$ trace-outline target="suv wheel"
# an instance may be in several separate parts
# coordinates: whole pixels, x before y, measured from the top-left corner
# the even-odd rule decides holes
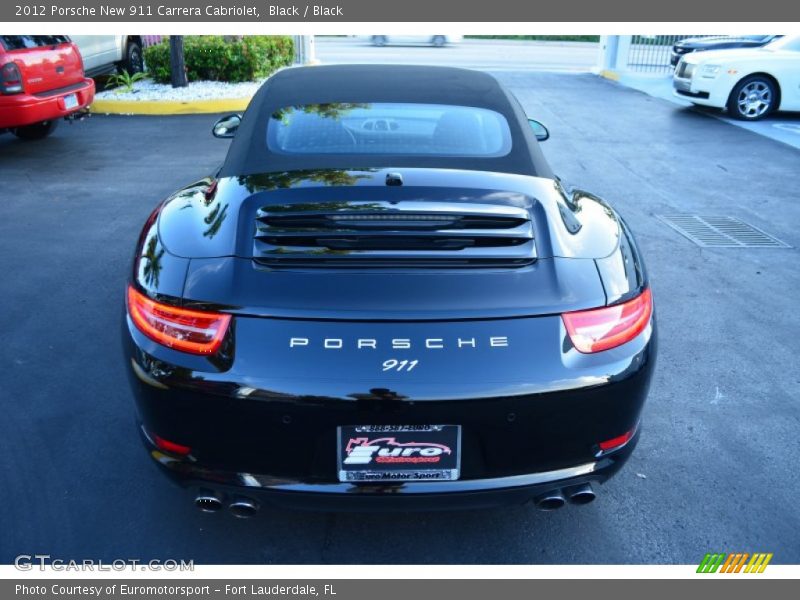
[[[143,54],[141,46],[136,42],[131,41],[127,44],[125,57],[120,65],[121,70],[127,71],[130,74],[140,73],[144,71],[144,65]]]

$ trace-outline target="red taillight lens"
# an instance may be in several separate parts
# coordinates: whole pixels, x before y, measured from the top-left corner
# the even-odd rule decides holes
[[[223,340],[232,315],[185,309],[152,301],[129,285],[127,296],[128,313],[139,330],[155,341],[165,346],[188,353],[203,355],[210,355],[218,350]]]
[[[83,59],[77,44],[73,43],[71,45],[72,49],[78,60],[82,74],[85,74],[85,68]]]
[[[652,313],[652,296],[648,287],[637,297],[627,302],[609,307],[569,313],[564,313],[562,317],[571,340],[576,349],[582,353],[593,353],[614,348],[631,340],[644,330],[649,323]]]
[[[4,65],[0,70],[0,92],[7,94],[14,94],[23,92],[22,77],[19,68],[15,63],[11,62]]]

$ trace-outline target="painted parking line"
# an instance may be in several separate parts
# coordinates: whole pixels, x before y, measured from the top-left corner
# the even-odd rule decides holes
[[[777,113],[779,114],[768,117],[764,120],[756,122],[744,122],[728,118],[722,114],[717,115],[713,115],[721,120],[756,133],[784,143],[800,149],[800,119],[781,113]],[[774,121],[779,118],[781,121]]]
[[[773,123],[772,126],[776,128],[791,132],[797,135],[800,135],[800,123]]]

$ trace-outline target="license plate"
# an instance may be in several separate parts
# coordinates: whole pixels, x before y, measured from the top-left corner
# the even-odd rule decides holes
[[[343,482],[451,481],[460,478],[460,455],[461,427],[456,425],[364,425],[358,426],[343,426],[338,428],[338,466],[339,480]]]
[[[76,94],[70,94],[65,96],[64,97],[64,101],[65,109],[69,110],[78,106],[79,104],[78,99]]]

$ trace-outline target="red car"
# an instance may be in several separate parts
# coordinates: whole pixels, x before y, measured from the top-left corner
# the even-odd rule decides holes
[[[0,132],[9,131],[23,139],[38,139],[49,135],[56,127],[59,119],[69,116],[87,107],[93,100],[95,92],[94,80],[85,77],[83,63],[77,47],[66,35],[0,35]]]

